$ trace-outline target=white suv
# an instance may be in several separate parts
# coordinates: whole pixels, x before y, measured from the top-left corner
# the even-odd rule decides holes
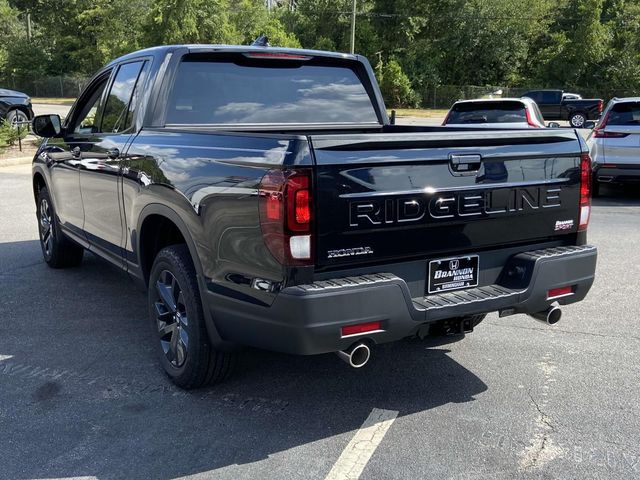
[[[600,183],[640,183],[640,96],[630,98],[615,98],[610,101],[603,113],[601,118],[587,140],[593,162],[593,194],[598,195]]]

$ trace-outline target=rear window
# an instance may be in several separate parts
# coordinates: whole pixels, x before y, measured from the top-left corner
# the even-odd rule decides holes
[[[179,65],[167,113],[166,124],[199,124],[203,125],[250,124],[346,124],[380,123],[370,97],[355,71],[343,62],[339,65],[313,60],[309,61],[264,59],[253,60],[237,54],[232,59],[204,58],[200,55],[186,56]]]
[[[521,102],[467,102],[453,105],[446,124],[471,124],[494,123],[512,123],[527,122],[525,108]]]
[[[607,125],[640,125],[640,102],[627,102],[625,103],[618,103],[613,106],[609,114],[607,121]]]

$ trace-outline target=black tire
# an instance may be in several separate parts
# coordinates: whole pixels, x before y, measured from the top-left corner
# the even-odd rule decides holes
[[[28,116],[20,110],[14,109],[9,111],[6,115],[6,120],[11,124],[17,126],[18,122],[28,122],[29,120]]]
[[[45,262],[52,268],[65,268],[78,266],[82,261],[84,250],[83,248],[66,237],[61,230],[50,196],[46,187],[42,187],[38,194],[37,213],[40,243]]]
[[[569,120],[571,127],[576,128],[582,128],[587,120],[587,115],[583,112],[575,112],[570,115]]]
[[[592,180],[591,189],[591,193],[593,198],[596,198],[600,196],[600,183],[595,179]]]
[[[429,336],[433,336],[456,335],[461,333],[456,330],[463,319],[470,319],[474,328],[480,324],[485,318],[487,314],[479,314],[466,317],[459,317],[440,321],[431,325],[429,332]]]
[[[154,338],[163,368],[172,381],[178,386],[184,389],[193,389],[220,382],[229,377],[235,362],[236,353],[217,351],[210,342],[206,328],[203,308],[193,263],[186,245],[172,245],[161,250],[155,258],[149,280],[148,305],[154,333]]]

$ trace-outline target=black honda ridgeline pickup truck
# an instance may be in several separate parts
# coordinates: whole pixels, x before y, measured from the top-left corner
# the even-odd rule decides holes
[[[114,264],[148,287],[148,308],[162,365],[175,384],[188,389],[223,379],[231,369],[237,344],[302,355],[336,352],[354,367],[365,365],[373,345],[436,332],[469,332],[489,311],[506,315],[525,313],[551,324],[560,320],[559,306],[583,300],[594,280],[596,249],[585,242],[590,212],[590,161],[584,141],[572,130],[542,129],[498,131],[391,125],[369,62],[359,55],[262,47],[189,45],[152,48],[127,55],[105,66],[86,87],[62,124],[58,115],[36,116],[33,131],[46,138],[33,162],[33,183],[42,249],[46,263],[55,268],[79,265],[85,248]]]

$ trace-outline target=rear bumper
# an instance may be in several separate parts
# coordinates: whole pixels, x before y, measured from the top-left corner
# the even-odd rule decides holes
[[[594,178],[600,183],[640,183],[640,163],[636,164],[630,164],[626,165],[622,164],[610,165],[605,164],[597,165],[594,169]]]
[[[449,318],[498,311],[506,313],[535,313],[545,309],[554,302],[564,305],[580,301],[585,297],[594,280],[597,252],[594,246],[569,246],[521,253],[513,256],[506,264],[496,284],[472,289],[416,298],[411,298],[406,282],[394,274],[384,273],[342,278],[285,288],[270,307],[249,304],[208,292],[207,300],[220,334],[225,340],[281,352],[296,354],[317,354],[346,349],[356,341],[366,339],[375,343],[391,342],[414,334],[422,325]],[[341,337],[341,326],[381,320],[381,331]],[[547,299],[547,293],[550,289],[573,285],[573,294],[556,299]]]

